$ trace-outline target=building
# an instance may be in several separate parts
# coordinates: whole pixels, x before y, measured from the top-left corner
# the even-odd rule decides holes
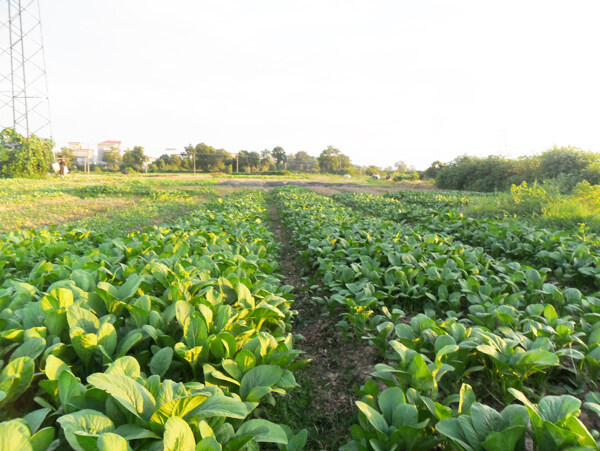
[[[106,141],[98,143],[98,149],[96,159],[96,164],[104,164],[104,154],[113,150],[113,149],[118,151],[119,155],[121,155],[121,141]]]
[[[92,163],[93,159],[94,151],[86,144],[79,142],[69,142],[68,146],[73,152],[75,156],[75,161],[71,163],[78,166],[85,167],[87,163]]]

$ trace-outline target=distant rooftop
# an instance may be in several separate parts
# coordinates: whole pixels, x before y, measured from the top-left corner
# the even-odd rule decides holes
[[[111,140],[107,141],[101,142],[98,144],[121,144],[121,141],[109,141]]]

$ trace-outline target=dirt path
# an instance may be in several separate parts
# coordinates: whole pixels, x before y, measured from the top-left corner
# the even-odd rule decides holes
[[[433,186],[429,183],[423,182],[416,183],[412,182],[408,183],[395,183],[386,185],[357,183],[335,182],[308,181],[302,180],[280,180],[247,179],[243,180],[225,180],[215,184],[214,187],[221,187],[226,186],[252,188],[264,188],[269,189],[275,187],[290,185],[295,185],[311,189],[321,194],[330,194],[342,192],[356,192],[375,193],[379,194],[404,190],[431,190]]]
[[[290,393],[275,414],[275,419],[289,425],[294,429],[308,428],[309,436],[306,449],[315,450],[319,449],[336,450],[350,439],[349,427],[357,420],[357,410],[354,403],[358,398],[352,391],[363,384],[374,365],[375,355],[373,349],[362,343],[347,340],[339,335],[335,329],[336,319],[330,317],[325,307],[314,299],[306,281],[301,275],[304,271],[298,252],[291,243],[288,231],[282,226],[276,204],[270,198],[268,205],[272,231],[281,245],[279,261],[281,274],[285,276],[285,283],[294,286],[295,303],[293,307],[298,311],[293,327],[293,333],[301,335],[303,339],[295,341],[294,346],[304,352],[302,359],[311,359],[310,363],[297,371],[297,379],[301,387]]]

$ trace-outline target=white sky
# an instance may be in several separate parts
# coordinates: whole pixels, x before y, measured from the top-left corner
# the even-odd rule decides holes
[[[600,1],[566,1],[336,0],[170,0],[40,0],[54,138],[60,146],[70,141],[96,142],[121,139],[125,146],[141,145],[156,157],[166,149],[202,142],[233,152],[282,146],[288,154],[304,150],[315,157],[330,144],[337,147],[357,164],[387,166],[401,160],[422,170],[435,160],[448,161],[464,153],[475,155],[501,154],[514,156],[540,152],[554,145],[572,145],[600,153]]]

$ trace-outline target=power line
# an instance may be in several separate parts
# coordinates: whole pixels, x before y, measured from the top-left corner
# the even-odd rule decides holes
[[[45,61],[39,5],[39,0],[0,0],[0,129],[10,128],[27,137],[35,134],[41,137],[51,137],[52,135]]]

